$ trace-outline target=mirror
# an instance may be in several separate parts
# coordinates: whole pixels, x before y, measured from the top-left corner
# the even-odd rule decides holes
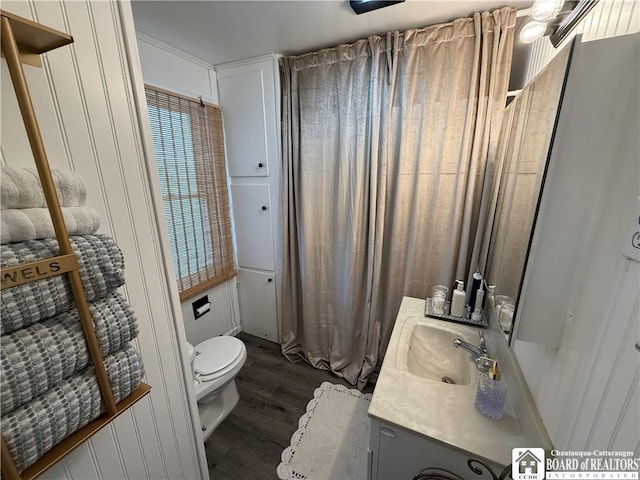
[[[570,46],[559,53],[534,80],[525,87],[506,108],[500,136],[500,143],[496,164],[494,194],[496,203],[485,271],[486,284],[494,287],[494,314],[505,334],[510,333],[519,295],[547,162],[548,155],[559,109],[570,52]]]

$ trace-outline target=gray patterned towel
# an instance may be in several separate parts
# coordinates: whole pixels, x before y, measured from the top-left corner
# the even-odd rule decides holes
[[[70,377],[29,403],[2,417],[0,424],[2,433],[17,467],[21,471],[34,463],[51,448],[69,435],[98,417],[105,411],[102,401],[97,381],[92,368],[88,368],[83,372]],[[143,366],[139,354],[132,346],[125,350],[121,350],[105,358],[105,366],[109,377],[116,403],[125,398],[140,384],[143,374]]]
[[[4,335],[64,312],[68,311],[75,306],[67,275],[60,275],[1,290],[1,305],[0,334]],[[124,259],[121,251],[109,236],[100,234],[70,237],[72,247],[78,258],[81,276],[88,302],[91,302],[106,296],[124,283]],[[44,239],[0,246],[0,263],[2,268],[15,266],[51,257],[59,253],[57,239]]]
[[[17,331],[0,339],[0,394],[2,415],[7,414],[58,384],[65,378],[83,369],[89,364],[90,360],[76,309]],[[115,292],[105,299],[89,304],[96,333],[103,356],[126,347],[128,343],[138,335],[138,329],[135,315],[120,292]]]

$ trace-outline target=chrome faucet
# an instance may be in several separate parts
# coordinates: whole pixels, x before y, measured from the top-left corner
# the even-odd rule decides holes
[[[454,347],[463,349],[470,353],[478,370],[485,372],[487,372],[491,366],[493,362],[489,357],[486,347],[486,340],[483,331],[479,330],[478,332],[480,339],[478,346],[475,346],[459,338],[454,339],[453,342]]]

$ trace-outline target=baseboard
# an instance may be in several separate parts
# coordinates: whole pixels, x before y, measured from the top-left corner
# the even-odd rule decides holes
[[[241,326],[236,326],[224,334],[224,335],[229,336],[237,336],[242,330]]]

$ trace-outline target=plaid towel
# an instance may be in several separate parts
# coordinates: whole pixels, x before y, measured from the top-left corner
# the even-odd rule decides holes
[[[36,462],[41,456],[66,437],[98,417],[105,411],[102,401],[97,381],[92,368],[88,368],[83,372],[70,377],[31,402],[2,417],[0,424],[1,429],[17,468],[21,471]],[[139,354],[132,346],[125,350],[121,350],[105,358],[105,365],[116,402],[125,398],[140,384],[143,374],[143,366]]]
[[[70,310],[75,307],[67,275],[60,275],[1,290],[1,305],[0,334],[4,335],[45,319]],[[88,301],[91,302],[106,296],[124,283],[124,257],[112,238],[105,235],[84,235],[70,238],[73,250],[78,257],[81,278]],[[57,239],[44,239],[0,246],[0,264],[2,268],[10,267],[51,257],[59,253]]]
[[[89,364],[90,360],[77,312],[75,309],[0,338],[0,396],[2,400],[1,409],[3,415],[12,411],[53,387],[69,376],[84,369]],[[114,292],[110,296],[89,305],[96,333],[103,356],[126,347],[129,342],[138,335],[138,329],[135,315],[120,292]]]

